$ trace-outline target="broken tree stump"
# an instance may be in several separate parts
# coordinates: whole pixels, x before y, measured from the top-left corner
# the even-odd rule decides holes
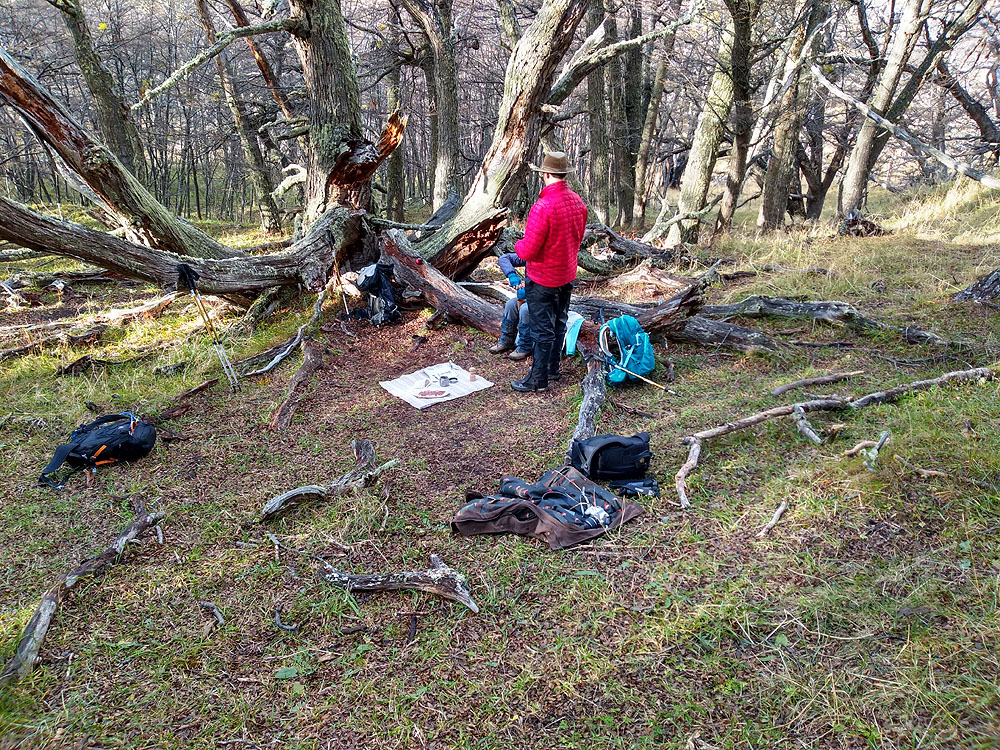
[[[121,556],[129,543],[137,539],[148,530],[155,527],[166,515],[161,511],[149,513],[139,496],[132,496],[136,517],[109,547],[102,553],[86,560],[70,571],[61,575],[53,586],[44,593],[39,604],[24,630],[14,656],[0,675],[0,685],[12,683],[28,675],[36,664],[40,650],[57,609],[73,587],[86,577],[97,577],[115,564]]]
[[[346,474],[327,485],[306,485],[288,491],[271,499],[261,511],[260,522],[265,523],[275,519],[292,509],[301,505],[342,495],[351,490],[370,485],[383,473],[397,465],[399,459],[393,459],[377,466],[376,454],[372,443],[367,440],[355,440],[350,443],[355,457],[355,464]]]
[[[445,565],[437,555],[430,555],[431,568],[424,571],[407,571],[383,574],[348,574],[327,565],[319,570],[320,577],[324,580],[352,592],[361,591],[418,590],[434,594],[463,604],[476,613],[480,612],[478,606],[471,597],[465,575]]]

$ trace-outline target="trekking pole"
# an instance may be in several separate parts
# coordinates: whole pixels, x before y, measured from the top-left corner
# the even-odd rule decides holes
[[[336,281],[341,293],[346,315],[350,316],[350,312],[346,295],[339,272],[339,264],[336,255],[336,250],[333,236],[331,230],[327,227],[326,232],[327,238],[331,246],[334,270]]]
[[[181,263],[177,265],[178,279],[177,286],[183,285],[187,287],[203,320],[208,331],[224,373],[233,392],[239,388],[240,384],[234,368],[222,345],[221,339],[208,313],[203,300],[197,288],[196,283],[199,275],[190,265]]]
[[[672,395],[679,396],[680,394],[657,383],[643,376],[633,372],[617,364],[612,362],[605,358],[600,359],[608,366],[622,371],[638,379],[656,387],[663,391]]]

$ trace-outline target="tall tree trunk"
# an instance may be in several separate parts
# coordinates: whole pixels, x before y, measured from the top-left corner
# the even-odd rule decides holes
[[[535,158],[542,125],[540,115],[541,106],[549,95],[557,65],[568,50],[587,5],[587,0],[545,0],[529,27],[525,29],[507,64],[503,96],[491,145],[461,208],[456,216],[417,247],[419,254],[448,276],[457,278],[471,271],[488,252],[499,237],[507,209],[524,183],[529,161]]]
[[[682,178],[678,210],[680,214],[697,213],[704,208],[724,129],[733,101],[733,83],[730,73],[733,42],[733,26],[731,20],[723,32],[716,64],[706,102],[699,117],[688,160]],[[698,219],[687,219],[674,223],[670,228],[667,239],[668,243],[674,245],[684,242],[693,243],[698,241],[700,223]]]
[[[809,97],[811,77],[801,71],[801,59],[806,43],[816,26],[825,19],[829,5],[824,2],[814,3],[807,21],[797,31],[787,55],[783,80],[789,81],[780,101],[779,110],[775,124],[772,147],[765,177],[757,225],[766,231],[782,225],[787,208],[793,171],[797,168],[797,156],[799,135]],[[798,9],[800,13],[806,11],[807,3],[801,2]]]
[[[255,130],[250,123],[243,103],[237,95],[229,67],[227,52],[223,52],[214,59],[227,106],[232,115],[243,150],[260,211],[262,229],[269,234],[281,232],[281,217],[273,196],[274,184],[269,170],[264,161]],[[200,19],[210,45],[216,42],[216,33],[205,0],[197,0],[196,4]]]
[[[305,221],[311,222],[326,209],[327,205],[344,200],[348,195],[343,185],[331,181],[340,160],[362,136],[360,89],[339,0],[290,0],[291,18],[300,22],[292,33],[301,64],[309,101],[309,148],[307,170]]]
[[[402,222],[405,218],[404,202],[404,173],[403,148],[397,148],[390,156],[386,162],[386,216],[391,220]],[[402,109],[401,86],[401,63],[397,58],[389,62],[391,67],[387,81],[387,106],[390,111],[397,111]]]
[[[426,39],[431,53],[431,66],[426,70],[429,84],[433,83],[437,130],[436,159],[434,165],[433,209],[437,210],[447,199],[450,193],[458,188],[458,165],[460,154],[458,89],[457,67],[451,25],[451,0],[400,0],[403,6],[421,28]]]
[[[637,231],[644,230],[646,206],[650,190],[650,179],[651,155],[656,137],[656,127],[670,63],[676,38],[676,31],[674,30],[664,37],[659,52],[660,56],[648,87],[648,97],[644,96],[645,114],[637,150],[636,161],[635,195],[633,209],[633,228]],[[670,16],[679,13],[682,0],[668,0],[666,6],[671,12]],[[651,65],[657,49],[654,45],[648,65]]]
[[[913,70],[908,80],[895,97],[884,116],[891,122],[896,123],[910,106],[923,83],[962,35],[974,25],[982,12],[986,0],[971,0],[957,17],[946,24],[944,29],[931,44],[920,62]],[[889,139],[891,133],[884,129],[878,129],[874,137],[868,160],[868,171],[870,172]]]
[[[885,115],[926,19],[932,0],[904,0],[900,21],[895,31],[880,75],[868,105],[879,115]],[[842,186],[841,210],[845,214],[860,207],[865,197],[870,170],[869,166],[877,132],[879,128],[871,119],[865,118],[850,155]]]
[[[727,178],[719,214],[713,234],[729,231],[744,182],[751,132],[754,124],[751,98],[752,92],[751,76],[753,33],[760,7],[760,0],[726,0],[734,22],[734,33],[731,62],[731,73],[733,88],[733,104],[731,124],[732,144],[728,161]]]
[[[604,66],[599,66],[587,76],[587,93],[590,154],[589,179],[589,196],[591,205],[599,222],[608,225],[610,209],[610,184],[609,179],[610,169],[608,143],[607,91]],[[604,21],[604,11],[601,3],[593,3],[588,11],[588,33],[593,31]]]
[[[619,212],[617,222],[621,227],[630,227],[633,221],[633,209],[636,191],[636,168],[640,141],[645,118],[642,108],[642,68],[643,56],[641,47],[636,47],[622,55],[622,100],[624,118],[623,122],[624,128],[621,156],[623,161],[619,165],[618,196]],[[629,16],[629,38],[639,38],[642,34],[642,7],[639,0],[630,0],[627,5]]]
[[[142,181],[146,181],[147,173],[142,140],[135,125],[129,117],[129,111],[116,91],[113,77],[95,51],[85,12],[80,0],[48,0],[52,5],[61,11],[65,22],[73,38],[75,56],[84,79],[93,98],[97,114],[97,122],[103,141],[116,156],[126,169]]]

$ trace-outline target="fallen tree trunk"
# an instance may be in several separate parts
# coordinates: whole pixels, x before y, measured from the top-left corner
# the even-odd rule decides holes
[[[915,326],[894,326],[866,317],[850,304],[837,301],[818,301],[802,302],[781,298],[762,296],[752,296],[731,305],[705,305],[699,312],[706,317],[724,319],[743,316],[750,317],[777,317],[795,319],[806,319],[838,326],[845,326],[858,331],[891,331],[900,333],[907,343],[943,346],[965,346],[959,342],[952,342]]]
[[[266,255],[232,257],[217,259],[188,257],[136,244],[114,236],[40,214],[0,196],[0,237],[30,248],[45,249],[63,256],[91,262],[131,278],[152,282],[162,287],[171,287],[176,284],[178,263],[185,262],[200,274],[198,285],[202,293],[221,294],[258,292],[278,286],[299,284],[316,292],[325,285],[332,267],[334,255],[341,257],[352,249],[361,237],[361,216],[343,207],[329,210],[313,223],[303,237],[285,251]],[[330,245],[327,230],[334,236],[334,249]]]
[[[398,459],[393,459],[378,466],[374,447],[369,440],[355,440],[350,443],[355,457],[355,465],[343,476],[326,485],[310,485],[299,487],[272,498],[261,511],[260,521],[266,524],[300,505],[336,497],[358,488],[370,486],[379,476],[398,464]]]
[[[602,407],[607,400],[607,383],[604,369],[601,362],[595,357],[591,357],[587,364],[587,373],[581,382],[583,398],[580,408],[577,425],[569,442],[565,459],[566,464],[570,464],[573,443],[577,440],[583,440],[593,437],[596,433],[596,417]]]
[[[967,288],[959,292],[955,296],[955,300],[960,301],[974,301],[979,302],[995,300],[1000,298],[1000,269],[997,269],[981,278]]]
[[[42,597],[41,601],[24,630],[14,656],[0,675],[0,685],[5,685],[27,676],[36,664],[40,650],[56,611],[73,587],[86,577],[97,577],[115,564],[123,553],[127,545],[158,524],[164,517],[164,512],[149,513],[141,500],[137,496],[133,496],[136,518],[103,553],[86,560],[70,571],[61,575],[56,582]]]
[[[688,458],[675,476],[675,485],[682,508],[689,507],[686,482],[688,476],[697,466],[705,441],[751,427],[774,418],[790,416],[802,420],[807,413],[819,411],[857,410],[879,404],[896,402],[904,395],[952,383],[960,383],[981,380],[994,380],[997,376],[997,371],[988,367],[946,373],[936,378],[909,382],[884,391],[877,391],[858,398],[852,398],[848,396],[816,399],[775,407],[704,430],[692,434],[683,438],[682,442],[690,448]]]
[[[466,578],[459,572],[445,565],[437,555],[430,555],[431,568],[423,571],[409,571],[385,574],[365,575],[348,574],[327,565],[320,569],[319,575],[324,580],[352,592],[362,591],[418,590],[434,594],[463,604],[476,613],[480,612],[478,606],[471,597]]]
[[[585,296],[572,298],[571,308],[589,320],[599,318],[602,313],[608,318],[626,314],[634,316],[651,336],[661,335],[665,339],[675,342],[714,347],[724,347],[747,353],[766,351],[777,351],[782,347],[779,342],[765,334],[725,322],[712,320],[694,312],[704,308],[695,307],[695,299],[682,297],[685,301],[684,309],[678,310],[671,316],[664,316],[665,310],[658,314],[654,312],[658,306],[646,304],[638,305]],[[657,325],[658,320],[669,325]]]

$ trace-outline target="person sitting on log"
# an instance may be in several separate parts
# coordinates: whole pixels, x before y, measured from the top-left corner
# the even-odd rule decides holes
[[[507,277],[508,281],[518,294],[506,302],[503,315],[500,338],[497,344],[488,350],[493,354],[502,354],[510,351],[508,358],[515,361],[522,361],[532,354],[533,342],[530,326],[528,305],[525,300],[525,284],[515,270],[518,266],[523,267],[526,263],[513,252],[501,255],[497,262],[501,270]]]
[[[510,384],[514,390],[520,392],[546,391],[550,380],[558,380],[562,342],[565,336],[573,281],[576,277],[578,253],[586,227],[587,209],[583,199],[570,189],[565,179],[573,169],[565,152],[546,152],[540,168],[531,164],[531,170],[541,173],[544,186],[529,213],[524,236],[515,246],[516,254],[526,262],[525,290],[533,342],[533,363],[528,377]]]

